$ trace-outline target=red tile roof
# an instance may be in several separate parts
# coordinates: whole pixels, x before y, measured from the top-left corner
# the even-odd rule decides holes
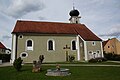
[[[92,32],[83,24],[79,24],[65,23],[51,22],[45,22],[31,21],[22,21],[18,20],[12,33],[33,33],[48,34],[74,34],[78,35],[79,34],[84,40],[89,41],[100,41],[102,40],[98,37]]]
[[[0,41],[0,49],[6,49],[6,48]]]

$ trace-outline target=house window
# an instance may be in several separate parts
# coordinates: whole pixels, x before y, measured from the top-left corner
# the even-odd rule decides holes
[[[21,58],[25,58],[29,56],[28,55],[26,52],[22,52],[20,55]]]
[[[26,43],[26,50],[33,50],[33,40],[29,39],[31,40],[27,40]]]
[[[93,46],[97,45],[96,44],[93,40],[92,45]]]
[[[2,49],[2,52],[5,52],[5,49]]]
[[[76,41],[74,39],[71,43],[71,46],[72,50],[76,50]]]
[[[55,50],[55,44],[54,40],[48,40],[47,45],[47,49],[50,50]]]

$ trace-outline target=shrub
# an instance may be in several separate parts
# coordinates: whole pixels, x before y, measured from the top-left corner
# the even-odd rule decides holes
[[[100,62],[107,61],[107,59],[102,57],[97,57],[99,58],[93,58],[89,60],[89,62],[96,63],[96,62]]]
[[[15,60],[13,64],[14,68],[18,71],[20,71],[22,67],[22,63],[23,59],[22,61],[20,56],[19,58]]]
[[[104,57],[108,60],[120,61],[120,55],[111,53],[105,53],[104,51]]]
[[[71,55],[69,55],[69,61],[72,62],[75,60],[75,56]]]

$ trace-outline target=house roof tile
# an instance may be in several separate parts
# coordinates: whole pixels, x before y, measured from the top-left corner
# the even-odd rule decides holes
[[[86,41],[100,41],[102,40],[98,37],[92,32],[83,24],[79,24],[65,23],[51,22],[45,22],[31,21],[24,21],[18,20],[15,26],[15,28],[14,28],[12,33],[33,33],[48,34],[74,34],[79,35]]]

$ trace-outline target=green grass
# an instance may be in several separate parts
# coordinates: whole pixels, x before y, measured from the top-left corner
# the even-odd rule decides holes
[[[55,66],[42,66],[42,71],[39,73],[34,73],[30,72],[32,71],[32,67],[31,65],[27,66],[29,65],[24,65],[21,72],[17,72],[13,67],[0,67],[0,80],[120,80],[120,67],[87,67],[89,66],[83,67],[85,66],[78,67],[62,66],[62,68],[66,68],[70,69],[71,75],[62,77],[56,77],[46,76],[45,73],[46,75],[46,70],[50,68],[55,68]]]

